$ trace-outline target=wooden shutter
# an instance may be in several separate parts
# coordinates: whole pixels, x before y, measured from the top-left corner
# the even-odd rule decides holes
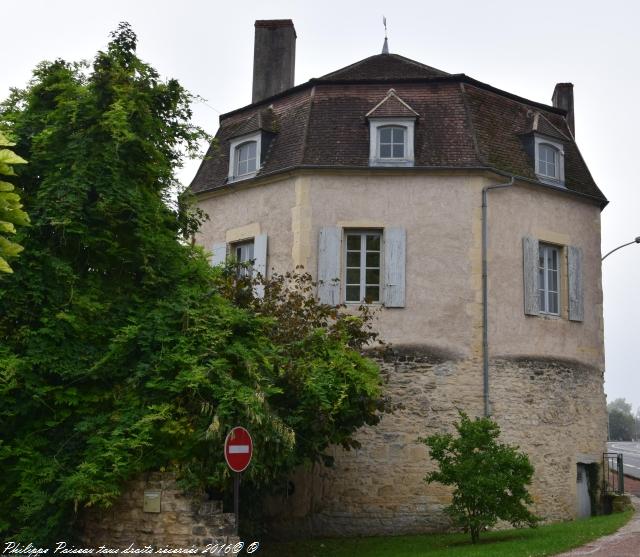
[[[226,243],[214,243],[212,249],[212,255],[211,262],[212,266],[221,265],[219,264],[224,264],[226,259],[227,245]]]
[[[267,234],[262,234],[254,237],[254,264],[253,268],[255,273],[261,275],[265,280],[267,275]],[[256,297],[262,298],[264,295],[264,285],[256,285],[254,291]]]
[[[570,246],[568,248],[568,271],[569,293],[569,319],[573,321],[584,321],[583,282],[583,252],[581,248]]]
[[[405,278],[406,256],[406,231],[402,228],[386,228],[383,233],[384,243],[383,251],[384,267],[384,296],[383,298],[385,307],[405,307]]]
[[[321,303],[332,305],[339,305],[341,288],[340,290],[341,244],[342,229],[338,227],[322,227],[320,230],[318,256],[318,298]]]
[[[528,315],[538,315],[540,311],[539,304],[539,277],[538,272],[539,248],[539,244],[537,239],[529,237],[523,237],[523,267],[524,289],[524,312]]]

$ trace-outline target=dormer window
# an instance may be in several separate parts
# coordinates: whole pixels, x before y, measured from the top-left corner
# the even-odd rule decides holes
[[[228,181],[230,182],[242,180],[254,177],[260,168],[261,148],[261,132],[251,134],[230,140],[230,155]]]
[[[559,185],[564,186],[564,152],[561,143],[536,135],[535,138],[535,156],[536,174],[539,180],[552,185]]]
[[[541,143],[538,148],[538,172],[540,175],[555,179],[557,179],[558,160],[558,150],[554,147],[546,143]]]
[[[256,163],[257,141],[249,141],[240,145],[235,148],[236,152],[235,156],[236,164],[236,168],[235,177],[241,177],[250,173],[255,173],[257,167]]]
[[[370,130],[370,166],[414,166],[414,132],[415,118],[400,119],[379,118],[369,118]]]
[[[406,127],[396,126],[384,126],[378,128],[378,158],[387,160],[396,159],[403,160],[406,152]]]

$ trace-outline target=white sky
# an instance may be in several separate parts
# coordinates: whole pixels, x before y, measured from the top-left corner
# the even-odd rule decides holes
[[[638,63],[640,41],[637,26],[640,11],[635,2],[610,1],[538,0],[533,3],[508,0],[429,2],[408,0],[398,5],[384,1],[351,2],[331,0],[320,2],[286,0],[227,2],[195,0],[110,0],[106,2],[63,0],[24,0],[6,3],[0,40],[0,98],[5,98],[10,86],[24,86],[35,64],[45,59],[88,60],[108,42],[108,35],[120,21],[130,21],[139,39],[138,54],[164,76],[177,78],[186,88],[208,100],[195,107],[194,120],[213,134],[217,128],[219,114],[249,104],[251,95],[254,20],[261,19],[293,18],[298,35],[296,55],[296,85],[379,52],[383,41],[382,14],[387,16],[391,51],[452,73],[462,73],[526,98],[549,104],[555,82],[574,82],[577,143],[596,181],[611,202],[603,212],[602,251],[607,251],[640,235],[640,181],[637,176],[637,131],[640,127]],[[605,260],[603,271],[606,359],[605,389],[609,400],[624,396],[637,409],[640,405],[640,333],[640,245],[633,244]],[[193,177],[198,163],[190,163],[180,175],[186,185]]]

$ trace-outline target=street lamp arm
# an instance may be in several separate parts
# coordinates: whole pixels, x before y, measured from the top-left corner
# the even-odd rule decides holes
[[[607,257],[616,251],[631,244],[636,243],[640,244],[640,235],[633,240],[633,241],[623,244],[608,252],[607,254],[602,257],[602,261]]]

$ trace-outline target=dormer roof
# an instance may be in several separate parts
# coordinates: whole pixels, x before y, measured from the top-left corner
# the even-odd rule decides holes
[[[259,110],[251,114],[246,118],[238,122],[227,138],[231,139],[259,131],[264,131],[274,133],[277,131],[277,118],[271,105],[265,109]]]
[[[416,118],[420,116],[411,106],[400,98],[394,89],[389,89],[389,90],[383,99],[378,103],[366,114],[366,118]]]
[[[553,124],[544,114],[539,111],[531,111],[531,113],[526,115],[530,117],[530,125],[526,133],[537,133],[562,140],[563,141],[573,141],[573,140],[568,129],[564,131]]]

